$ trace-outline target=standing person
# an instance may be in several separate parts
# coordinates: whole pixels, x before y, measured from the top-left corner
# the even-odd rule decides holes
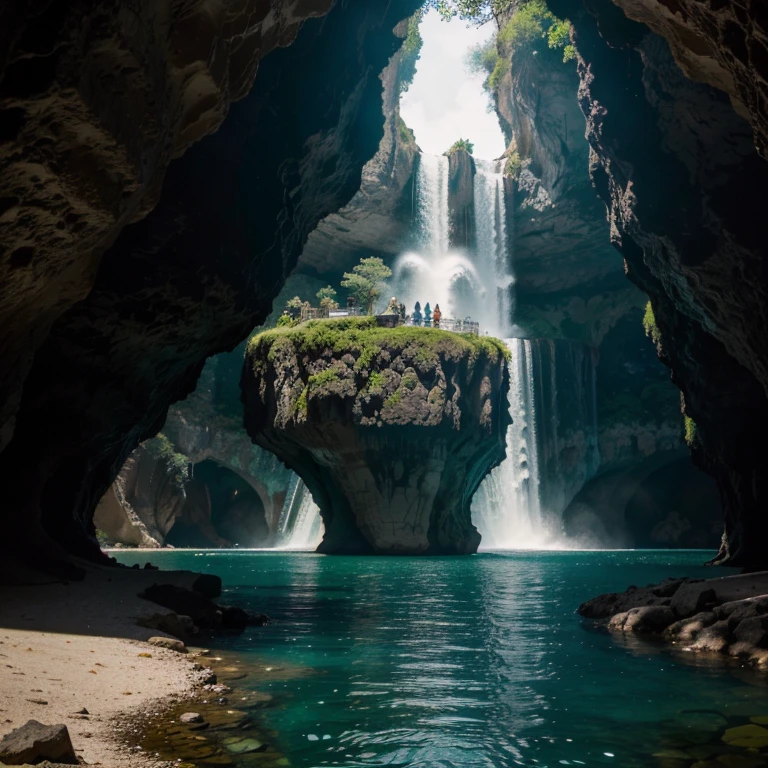
[[[432,312],[429,301],[427,302],[424,309],[424,327],[431,327],[432,323]]]
[[[441,311],[438,304],[436,304],[432,317],[433,317],[433,324],[435,328],[440,328],[440,321],[442,316]]]
[[[405,324],[406,318],[406,309],[405,304],[401,302],[399,306],[399,311],[402,325],[403,324]]]
[[[415,326],[421,326],[422,322],[422,314],[420,302],[416,301],[414,308],[414,311],[412,317],[412,324]]]

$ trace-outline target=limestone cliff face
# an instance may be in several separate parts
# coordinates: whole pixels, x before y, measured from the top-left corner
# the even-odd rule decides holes
[[[585,122],[577,97],[579,81],[574,62],[563,62],[560,50],[543,49],[534,56],[525,50],[513,53],[509,70],[496,90],[496,110],[507,139],[512,175],[506,180],[507,208],[516,281],[516,322],[534,336],[599,344],[605,333],[632,307],[645,301],[639,291],[626,281],[622,260],[610,245],[605,209],[588,177],[589,146],[584,139]]]
[[[11,319],[2,326],[14,341],[1,369],[17,385],[24,377],[22,361],[31,364],[18,410],[13,438],[0,457],[0,476],[15,489],[5,505],[7,543],[17,552],[25,546],[37,563],[62,558],[62,550],[99,558],[90,517],[131,450],[162,427],[169,404],[192,392],[206,356],[232,348],[263,320],[315,223],[350,200],[359,185],[361,167],[374,155],[382,135],[380,73],[401,42],[391,30],[415,9],[416,2],[400,1],[335,5],[322,20],[304,22],[294,42],[262,59],[254,88],[232,108],[218,132],[199,142],[170,165],[158,205],[140,221],[124,229],[100,262],[89,260],[87,284],[57,270],[91,259],[102,239],[87,239],[81,227],[69,243],[76,254],[56,252],[53,272],[22,254],[3,263],[18,265],[11,287],[30,285],[22,310],[8,298]],[[143,29],[148,43],[135,58],[163,71],[168,52],[208,62],[242,95],[248,90],[244,80],[228,79],[228,58],[203,47],[206,40],[233,39],[242,57],[231,57],[252,75],[258,59],[249,46],[265,50],[290,41],[297,29],[283,25],[269,30],[241,28],[223,11],[222,28],[209,30],[209,7],[201,8],[200,31],[187,3],[183,20],[171,13],[175,32],[190,23],[192,30],[178,39],[163,33],[162,13],[143,22],[134,12],[109,13],[104,24],[127,23],[121,40]],[[49,7],[39,18],[46,34],[13,36],[19,68],[67,64],[67,86],[86,83],[80,76],[103,52],[97,35],[79,35],[91,16],[71,4],[71,23],[54,24]],[[110,72],[127,75],[135,69],[124,55],[101,82],[109,94],[156,100],[158,114],[180,126],[196,122],[177,120],[164,77],[147,90],[109,77]],[[28,93],[46,125],[11,137],[11,151],[31,145],[55,153],[51,162],[64,171],[75,154],[62,151],[43,99]],[[98,96],[100,122],[128,132],[127,143],[139,148],[145,140],[131,132],[158,122],[127,117],[138,112],[124,103]],[[242,13],[248,24],[285,15],[288,8],[304,8],[304,13],[289,16],[296,22],[327,9],[327,3],[266,4],[261,17],[251,4]],[[88,183],[89,191],[102,193],[120,213],[124,187]],[[181,100],[210,127],[203,105],[217,112],[215,91],[209,98]],[[31,218],[6,212],[10,238],[29,239],[24,228]],[[20,44],[51,43],[51,57],[21,56]],[[162,139],[151,146],[168,157],[180,153],[185,143]],[[153,177],[154,165],[139,154],[137,174]],[[92,164],[100,172],[122,153],[111,143],[113,154]],[[68,232],[66,216],[61,230],[54,217],[42,232]],[[49,80],[19,77],[17,81],[40,86],[44,95]],[[31,361],[30,338],[43,342]],[[125,214],[126,221],[138,218],[140,203]],[[76,104],[79,95],[69,90],[66,104]],[[107,243],[118,233],[107,225]],[[78,160],[76,174],[91,166]],[[24,321],[26,313],[35,318],[32,327]],[[90,144],[89,131],[77,131]]]
[[[455,247],[472,248],[476,245],[474,189],[474,178],[476,171],[474,159],[465,149],[453,151],[449,155],[448,206],[449,210],[450,244]]]
[[[418,150],[412,133],[401,119],[399,107],[403,70],[407,60],[406,52],[402,48],[393,57],[382,73],[384,133],[376,153],[363,168],[360,187],[348,204],[321,220],[310,236],[301,254],[298,271],[312,275],[336,275],[351,269],[363,253],[391,258],[397,254],[408,235],[413,216],[413,176]],[[406,37],[407,22],[403,22],[394,29],[397,36]]]
[[[628,20],[618,8],[602,0],[584,0],[584,4],[552,0],[552,11],[572,19],[579,56],[579,102],[587,120],[592,179],[609,210],[612,240],[624,256],[629,277],[651,297],[661,342],[661,352],[685,398],[685,412],[696,424],[692,448],[697,462],[717,478],[725,510],[727,536],[719,559],[736,564],[765,565],[764,543],[768,530],[765,513],[767,449],[763,433],[768,416],[765,319],[768,309],[762,193],[768,183],[768,166],[755,150],[749,125],[737,115],[725,94],[687,79],[676,64],[667,44],[644,26]],[[719,25],[703,34],[720,59],[731,55],[741,34],[754,27],[748,13],[732,36],[721,42]],[[753,92],[762,87],[753,65],[748,66],[754,77]],[[685,19],[694,3],[677,4]],[[723,13],[735,12],[736,3],[722,3]]]
[[[257,444],[273,452],[302,477],[321,510],[326,532],[319,551],[394,554],[462,554],[476,551],[480,538],[471,522],[470,501],[482,478],[505,456],[505,435],[509,419],[506,399],[509,377],[502,344],[484,340],[468,341],[459,336],[432,329],[401,329],[378,334],[373,329],[351,334],[330,320],[311,328],[257,335],[248,348],[242,383],[248,433]]]

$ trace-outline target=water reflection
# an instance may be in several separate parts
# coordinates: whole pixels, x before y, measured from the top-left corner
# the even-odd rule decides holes
[[[691,739],[720,740],[718,733],[694,733],[689,709],[712,710],[723,720],[737,713],[768,714],[764,689],[756,689],[719,668],[691,669],[667,653],[653,654],[637,645],[628,652],[605,633],[590,631],[574,614],[575,606],[595,593],[631,583],[647,583],[671,574],[699,576],[709,573],[690,564],[704,561],[704,555],[656,553],[565,552],[486,555],[463,558],[355,558],[292,554],[238,553],[226,561],[232,582],[245,585],[233,596],[271,614],[275,623],[232,641],[234,649],[267,665],[310,668],[315,673],[288,680],[273,677],[248,683],[274,696],[275,706],[265,711],[268,726],[277,731],[277,747],[296,766],[513,766],[606,765],[647,767],[660,764],[653,755],[691,743]]]

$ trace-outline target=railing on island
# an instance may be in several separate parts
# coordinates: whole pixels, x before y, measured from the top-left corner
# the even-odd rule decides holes
[[[358,307],[330,309],[321,307],[302,307],[299,316],[301,322],[316,319],[329,319],[356,316],[367,316],[367,312]],[[463,320],[451,318],[442,318],[437,326],[434,322],[428,326],[419,325],[414,327],[433,327],[450,332],[461,333],[468,333],[480,336],[480,327],[479,323],[468,318]],[[404,321],[400,315],[389,313],[384,313],[375,316],[379,325],[385,327],[414,326],[411,315],[407,316]]]

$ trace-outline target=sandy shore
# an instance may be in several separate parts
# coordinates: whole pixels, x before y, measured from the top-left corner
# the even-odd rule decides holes
[[[135,625],[136,618],[167,611],[136,596],[152,583],[171,583],[189,587],[197,575],[192,573],[89,568],[85,581],[0,588],[0,736],[34,719],[46,724],[66,723],[76,752],[88,764],[117,767],[160,764],[149,758],[127,753],[117,742],[114,720],[128,720],[134,710],[145,711],[193,694],[204,673],[193,668],[196,658],[148,645],[144,640],[164,633]],[[89,715],[75,714],[85,707]]]

